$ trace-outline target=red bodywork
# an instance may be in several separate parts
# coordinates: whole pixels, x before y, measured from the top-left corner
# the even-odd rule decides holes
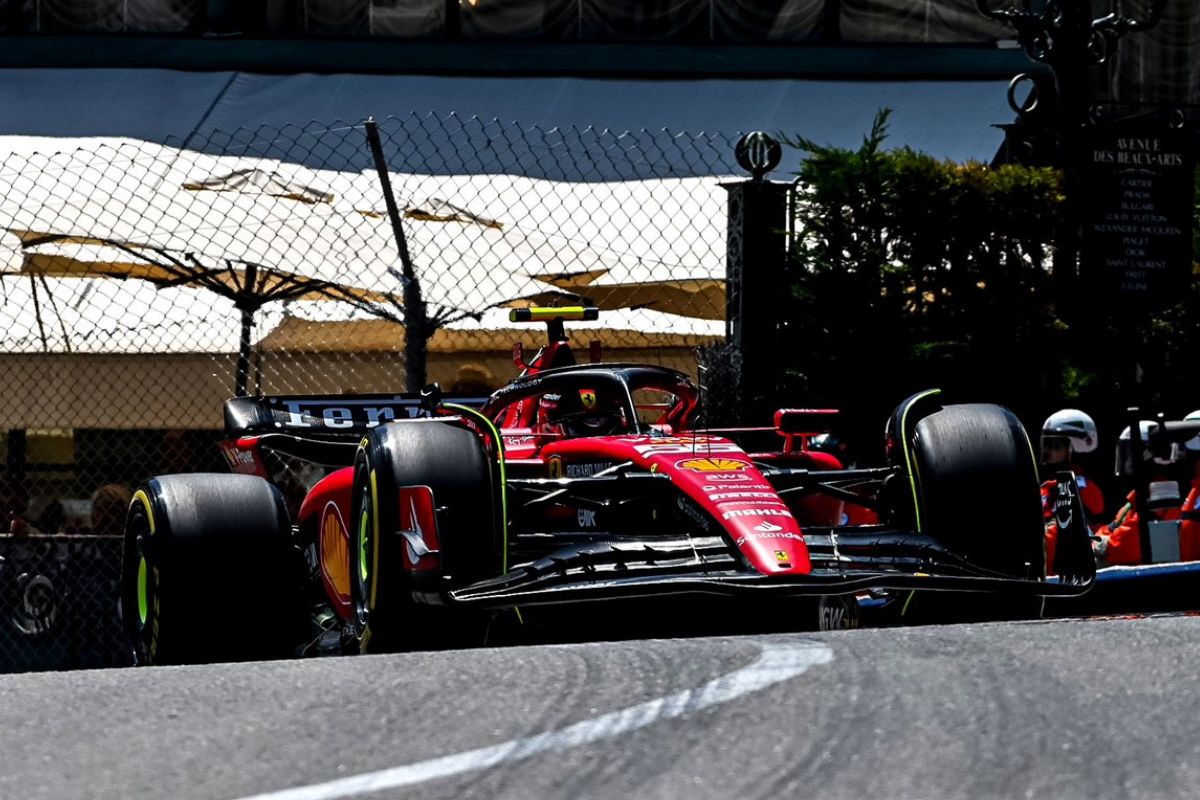
[[[335,471],[318,482],[305,497],[301,505],[297,520],[301,531],[315,531],[317,543],[321,582],[334,610],[344,619],[349,619],[352,612],[350,592],[350,554],[351,494],[354,470],[351,466]]]
[[[719,525],[753,567],[763,574],[806,574],[811,572],[811,565],[798,520],[744,451],[730,440],[715,436],[686,434],[666,437],[639,435],[575,439],[553,442],[542,447],[540,455],[549,464],[555,465],[549,472],[571,476],[572,467],[581,466],[580,474],[597,466],[630,461],[646,470],[669,475],[682,494],[707,514],[700,518],[702,527]]]

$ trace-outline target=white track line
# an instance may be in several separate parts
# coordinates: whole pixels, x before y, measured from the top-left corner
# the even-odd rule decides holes
[[[717,678],[704,685],[582,721],[560,729],[487,747],[307,786],[243,797],[238,800],[332,800],[397,788],[522,760],[541,754],[558,752],[626,734],[663,720],[673,719],[728,702],[800,675],[811,667],[832,661],[832,651],[825,645],[813,642],[764,644],[758,659],[750,665]]]

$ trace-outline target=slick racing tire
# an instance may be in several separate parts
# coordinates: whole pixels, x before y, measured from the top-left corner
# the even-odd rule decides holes
[[[142,485],[134,495],[127,515],[122,560],[122,620],[135,665],[170,664],[276,658],[289,655],[304,619],[301,589],[304,577],[302,556],[292,543],[289,520],[283,497],[278,489],[260,477],[232,474],[183,474],[157,477]]]
[[[1044,533],[1037,468],[1028,436],[1018,419],[1009,410],[990,404],[950,405],[921,419],[914,427],[913,445],[921,529],[975,565],[1014,577],[1040,580],[1046,575]],[[1025,595],[1003,598],[991,595],[978,598],[990,611],[987,616],[1040,616],[1044,599]],[[978,605],[967,601],[963,607]]]
[[[469,644],[476,633],[481,640],[483,634],[474,615],[456,614],[441,604],[442,592],[500,573],[502,542],[495,496],[498,487],[493,475],[494,463],[475,433],[448,423],[426,422],[399,422],[376,427],[364,438],[356,457],[352,499],[351,552],[351,597],[358,644],[361,652],[379,652]],[[436,514],[439,567],[419,573],[411,572],[405,564],[405,540],[396,532],[400,529],[399,487],[424,485],[431,490]]]

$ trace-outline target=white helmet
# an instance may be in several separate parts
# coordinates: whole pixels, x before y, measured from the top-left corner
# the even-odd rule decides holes
[[[1191,453],[1195,453],[1200,452],[1200,434],[1185,441],[1183,444],[1185,450]],[[1184,421],[1191,421],[1200,420],[1200,409],[1190,413],[1184,417]]]
[[[1048,437],[1064,437],[1068,439],[1072,451],[1078,453],[1087,453],[1096,450],[1099,441],[1097,427],[1091,416],[1078,409],[1062,409],[1049,416],[1042,425],[1042,442]]]
[[[1158,430],[1159,426],[1158,422],[1147,420],[1140,420],[1139,425],[1143,449],[1142,457],[1144,461],[1153,461],[1153,463],[1166,466],[1176,462],[1179,458],[1179,447],[1173,446],[1163,455],[1153,453],[1147,444],[1152,433]],[[1132,470],[1132,461],[1129,457],[1131,450],[1130,442],[1131,436],[1131,429],[1127,426],[1118,437],[1118,471],[1129,475]],[[1123,463],[1125,470],[1120,469]]]

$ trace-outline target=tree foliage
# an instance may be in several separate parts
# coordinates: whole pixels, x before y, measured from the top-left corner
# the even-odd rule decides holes
[[[837,404],[856,422],[882,421],[897,402],[911,392],[936,385],[957,401],[999,402],[1013,409],[1033,427],[1051,410],[1077,404],[1102,419],[1115,419],[1131,398],[1147,407],[1182,413],[1200,406],[1200,395],[1189,399],[1185,365],[1200,355],[1200,305],[1192,292],[1175,307],[1134,323],[1118,309],[1089,308],[1069,326],[1055,308],[1051,265],[1054,232],[1063,201],[1061,175],[1053,169],[949,162],[908,148],[885,150],[888,114],[885,109],[857,149],[828,147],[800,137],[786,142],[806,154],[798,173],[790,270],[791,306],[785,328],[790,388],[808,401]],[[1131,363],[1142,366],[1142,383],[1135,387]],[[855,424],[854,428],[878,436],[874,425]]]

